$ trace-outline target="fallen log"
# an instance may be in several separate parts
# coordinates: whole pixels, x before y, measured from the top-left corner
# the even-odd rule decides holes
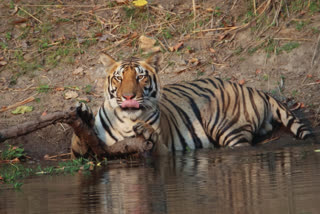
[[[85,142],[91,149],[98,158],[108,157],[106,158],[115,157],[124,155],[135,154],[140,154],[151,150],[153,146],[152,142],[148,142],[141,136],[134,138],[127,139],[120,141],[113,145],[108,147],[104,146],[104,143],[102,143],[95,133],[92,127],[89,127],[78,115],[76,107],[72,107],[66,111],[60,111],[46,114],[41,116],[35,120],[26,122],[9,128],[0,130],[0,143],[8,139],[15,138],[20,136],[25,135],[58,122],[65,123],[72,127],[76,135],[80,138],[81,142]]]

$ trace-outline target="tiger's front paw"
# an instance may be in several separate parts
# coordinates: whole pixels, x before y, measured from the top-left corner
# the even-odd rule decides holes
[[[138,122],[137,124],[133,126],[133,129],[136,134],[137,135],[141,135],[146,139],[144,140],[151,141],[152,143],[156,143],[158,140],[158,133],[155,132],[154,128],[150,125],[146,123],[142,122]]]
[[[93,127],[94,125],[94,119],[95,121],[94,114],[92,112],[91,108],[86,104],[82,102],[78,102],[76,105],[76,108],[78,116],[90,127]]]

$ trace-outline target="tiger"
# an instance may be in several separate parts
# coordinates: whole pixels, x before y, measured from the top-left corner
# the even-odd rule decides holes
[[[95,117],[87,105],[82,104],[81,108],[89,117],[96,133],[101,142],[107,147],[127,138],[131,138],[142,134],[146,141],[150,141],[154,144],[153,153],[161,155],[177,151],[185,151],[191,149],[195,149],[215,147],[234,147],[252,145],[253,136],[265,135],[273,130],[273,121],[281,123],[299,139],[304,139],[312,134],[310,129],[295,116],[285,105],[266,93],[262,91],[233,82],[214,77],[201,78],[195,80],[168,84],[161,87],[158,74],[158,61],[156,56],[145,60],[132,57],[121,61],[117,61],[107,54],[101,54],[100,60],[104,66],[107,75],[105,80],[104,95],[104,100]],[[88,146],[80,142],[77,136],[73,134],[71,146],[73,157],[85,156],[89,151]]]

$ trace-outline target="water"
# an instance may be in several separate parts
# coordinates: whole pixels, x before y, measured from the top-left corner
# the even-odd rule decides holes
[[[186,154],[178,154],[174,157],[151,159],[138,166],[116,165],[110,164],[106,167],[95,171],[90,175],[38,176],[25,179],[21,191],[17,191],[0,186],[0,214],[27,213],[132,213],[136,214],[143,213],[217,213],[221,214],[234,213],[244,214],[255,213],[282,213],[312,214],[320,213],[320,153],[315,152],[315,145],[298,145],[281,148],[260,147],[241,149],[200,150]]]

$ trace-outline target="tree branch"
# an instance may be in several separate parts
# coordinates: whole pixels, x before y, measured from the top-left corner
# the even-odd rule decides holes
[[[91,149],[98,158],[107,157],[116,157],[118,156],[136,153],[142,153],[151,150],[153,146],[152,142],[148,142],[141,136],[134,138],[126,139],[118,142],[111,146],[107,147],[105,145],[97,136],[92,128],[87,125],[78,115],[77,108],[72,107],[67,111],[62,112],[60,111],[41,116],[36,120],[27,122],[5,129],[0,130],[0,143],[8,139],[14,138],[31,133],[32,132],[48,126],[58,122],[66,123],[72,127],[75,133],[79,138],[81,142],[85,142]]]

